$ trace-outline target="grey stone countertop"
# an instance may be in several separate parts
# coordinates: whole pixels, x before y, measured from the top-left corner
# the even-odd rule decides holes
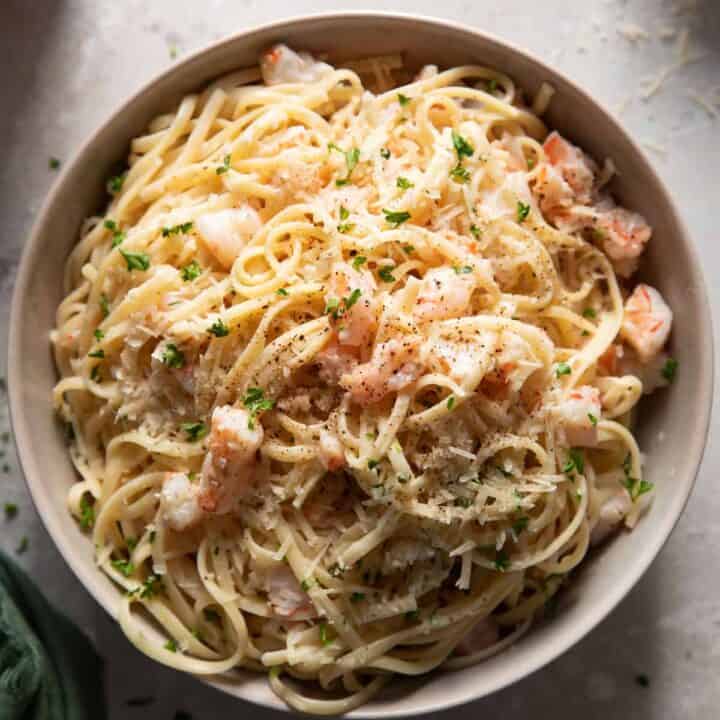
[[[4,0],[0,5],[0,137],[6,152],[0,173],[0,328],[5,346],[10,299],[19,255],[36,213],[55,177],[48,159],[69,159],[83,141],[125,98],[177,57],[229,32],[284,16],[335,9],[387,9],[436,15],[485,29],[528,49],[564,71],[617,113],[630,132],[645,145],[652,162],[674,195],[700,251],[712,302],[720,308],[718,207],[720,199],[720,3],[715,0],[506,0],[502,2],[405,0],[342,3],[337,0],[202,0]],[[442,718],[500,717],[511,720],[529,717],[587,720],[713,718],[720,710],[720,493],[716,493],[714,469],[720,466],[720,443],[713,428],[696,490],[673,536],[647,574],[614,613],[577,646],[549,666],[509,688],[472,705],[438,714]],[[20,512],[10,521],[0,515],[0,546],[13,554],[27,537],[27,549],[16,556],[49,595],[91,635],[105,659],[111,719],[171,719],[181,709],[197,720],[225,717],[282,718],[280,714],[244,704],[151,661],[136,651],[78,582],[58,554],[36,514],[20,473],[10,437],[0,434],[0,503],[16,502]],[[675,45],[684,28],[689,30],[689,52],[698,59],[671,72],[662,90],[643,101],[643,81],[674,61]],[[0,433],[10,430],[4,393],[0,402]],[[152,699],[142,706],[127,703],[136,698]],[[650,685],[638,681],[645,674]]]

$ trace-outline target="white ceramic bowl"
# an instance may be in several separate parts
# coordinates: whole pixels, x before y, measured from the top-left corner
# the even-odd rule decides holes
[[[619,171],[612,189],[625,206],[643,213],[655,229],[642,266],[642,276],[660,289],[676,313],[671,352],[679,359],[679,375],[673,387],[643,402],[637,432],[647,459],[646,475],[658,486],[654,506],[630,536],[620,536],[589,559],[567,594],[563,611],[552,621],[536,628],[508,651],[474,667],[451,673],[439,672],[413,680],[398,680],[382,695],[354,714],[358,716],[391,717],[435,711],[481,697],[526,676],[557,657],[595,627],[632,588],[658,553],[678,519],[689,496],[704,448],[712,396],[712,332],[708,304],[695,250],[667,192],[641,152],[608,112],[568,79],[521,50],[467,27],[427,18],[377,13],[349,13],[306,17],[279,22],[237,34],[180,61],[129,99],[88,141],[62,173],[38,217],[21,262],[12,307],[9,343],[10,403],[15,436],[25,475],[38,511],[63,556],[84,586],[114,616],[119,591],[93,564],[91,544],[66,510],[66,490],[76,480],[61,432],[51,409],[51,389],[57,379],[47,340],[62,293],[63,262],[77,239],[81,221],[105,205],[104,182],[114,165],[125,160],[129,140],[139,134],[154,116],[171,108],[185,93],[199,89],[221,74],[254,64],[261,50],[281,40],[293,47],[328,54],[331,60],[401,52],[412,67],[432,62],[444,67],[472,63],[495,67],[507,73],[532,94],[544,80],[557,89],[546,120],[597,158],[612,157]],[[205,681],[235,696],[268,706],[285,707],[270,691],[264,676],[241,673]]]

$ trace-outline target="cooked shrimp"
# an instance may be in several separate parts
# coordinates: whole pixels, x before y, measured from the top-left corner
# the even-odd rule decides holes
[[[603,249],[611,259],[617,272],[624,277],[630,276],[636,269],[637,261],[653,231],[641,214],[621,208],[614,208],[598,214],[596,224],[596,234]]]
[[[162,513],[166,521],[174,530],[182,531],[202,520],[203,512],[198,502],[199,490],[199,485],[192,482],[189,476],[183,473],[166,473],[160,494]]]
[[[566,446],[592,447],[597,445],[598,440],[597,423],[601,414],[601,404],[599,391],[596,387],[585,385],[572,390],[565,400],[554,407],[554,414],[559,422]]]
[[[317,61],[308,53],[303,52],[297,53],[283,44],[277,44],[261,55],[260,65],[263,81],[266,86],[287,83],[311,83],[320,79],[328,73],[333,71],[332,67],[325,63]]]
[[[574,203],[574,193],[571,187],[565,180],[560,170],[551,164],[541,164],[537,169],[533,191],[537,197],[541,209],[552,221],[557,216],[561,216],[563,212]]]
[[[415,381],[422,372],[422,366],[417,360],[422,339],[418,336],[406,336],[401,339],[394,339],[376,345],[371,360],[356,367],[353,371],[342,376],[339,384],[349,391],[353,400],[363,406],[378,402],[391,392],[400,390]]]
[[[343,446],[339,439],[333,434],[328,431],[324,430],[320,432],[319,449],[319,458],[324,467],[331,472],[339,469],[346,464]]]
[[[462,316],[467,310],[472,294],[476,287],[477,282],[473,272],[458,272],[451,268],[444,267],[430,270],[423,279],[414,310],[415,316],[422,321],[440,320]]]
[[[358,348],[368,345],[377,327],[374,294],[377,286],[370,272],[356,270],[347,263],[336,263],[333,268],[326,299],[329,308],[336,304],[337,310],[336,330],[339,344]],[[347,304],[351,304],[348,309]]]
[[[319,368],[319,376],[321,380],[329,385],[336,385],[344,374],[350,373],[358,363],[358,359],[356,351],[351,348],[339,346],[336,341],[332,341],[314,358]]]
[[[268,600],[276,615],[283,618],[292,618],[296,620],[308,619],[316,616],[316,611],[310,599],[289,567],[285,565],[274,567],[269,574],[267,584]]]
[[[620,333],[625,341],[634,348],[642,362],[646,363],[659,353],[666,342],[671,330],[673,314],[671,310],[657,290],[646,284],[639,284],[625,303],[624,315]]]
[[[230,269],[235,260],[247,243],[260,228],[262,223],[256,211],[247,204],[239,208],[229,209],[203,215],[197,218],[195,225],[201,240],[212,254],[225,269]]]
[[[454,651],[454,655],[464,656],[474,654],[493,646],[500,640],[499,627],[489,619],[486,618],[481,620],[467,633],[456,647]]]
[[[601,504],[596,522],[592,528],[590,538],[591,545],[596,545],[600,543],[610,535],[619,525],[632,509],[633,503],[628,491],[624,488],[618,487],[615,491],[608,495]]]
[[[558,132],[552,132],[544,142],[543,149],[550,163],[560,171],[563,177],[574,193],[576,202],[583,204],[589,203],[592,197],[592,193],[596,168],[595,163],[577,147],[566,140]]]
[[[251,416],[246,410],[227,406],[220,406],[215,409],[212,416],[209,449],[203,464],[199,500],[200,507],[207,512],[218,513],[227,513],[250,490],[254,481],[255,454],[262,443],[264,435],[262,425],[257,421],[251,422]]]

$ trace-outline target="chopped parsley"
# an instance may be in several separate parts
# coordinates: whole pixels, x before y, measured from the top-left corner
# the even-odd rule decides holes
[[[406,106],[411,102],[411,98],[401,93],[398,93],[397,98],[399,103],[401,107],[405,107]]]
[[[447,400],[446,405],[446,406],[448,410],[452,410],[455,404],[455,399],[454,395],[450,395]]]
[[[495,78],[493,78],[487,81],[488,92],[492,93],[496,92],[498,85],[497,81]]]
[[[520,224],[528,217],[530,210],[530,205],[526,204],[521,201],[518,201],[517,206],[517,220]]]
[[[409,255],[415,252],[415,247],[412,245],[404,245],[403,247],[402,245],[402,250],[407,254]]]
[[[373,470],[380,464],[380,461],[376,459],[370,459],[367,464],[368,468],[368,469]]]
[[[496,552],[494,563],[496,569],[501,572],[505,572],[509,567],[510,563],[509,559],[504,551],[501,550]]]
[[[90,379],[94,382],[100,382],[101,378],[100,373],[100,365],[96,363],[92,368],[90,372]]]
[[[623,483],[627,489],[633,501],[637,499],[642,495],[652,490],[655,484],[632,477],[632,460],[629,452],[625,458],[622,465],[625,476]]]
[[[459,497],[454,499],[454,505],[459,507],[468,508],[472,503],[471,499],[464,497]]]
[[[386,209],[381,210],[385,216],[386,222],[396,228],[400,225],[409,220],[411,216],[409,212],[405,211],[393,211]]]
[[[328,149],[332,151],[336,151],[342,154],[345,158],[347,173],[346,178],[336,179],[336,186],[343,186],[348,184],[353,171],[357,165],[360,156],[360,152],[358,148],[352,148],[347,151],[342,150],[339,146],[332,142],[328,144]]]
[[[6,502],[4,505],[4,512],[6,520],[13,519],[18,513],[18,506],[14,503]]]
[[[570,365],[564,362],[559,362],[556,367],[556,377],[560,378],[562,376],[571,374],[571,370]]]
[[[381,148],[380,153],[381,157],[384,159],[389,159],[391,155],[390,151],[386,148]]]
[[[361,265],[365,264],[367,262],[367,258],[365,256],[357,255],[353,260],[352,264],[354,269],[359,269]]]
[[[340,306],[340,300],[337,298],[329,298],[327,301],[324,313],[332,316],[336,319],[340,318],[341,313]]]
[[[203,421],[199,421],[197,422],[187,422],[180,425],[181,430],[186,433],[190,441],[194,442],[204,437],[208,434],[208,427]]]
[[[15,550],[16,554],[23,554],[28,549],[29,545],[29,541],[27,537],[23,536]]]
[[[152,598],[161,592],[163,589],[162,581],[160,577],[151,573],[143,583],[132,590],[128,591],[128,596],[138,596],[142,599]]]
[[[202,272],[202,268],[195,259],[188,264],[184,266],[181,270],[181,276],[183,280],[187,282],[194,280],[200,276]]]
[[[105,358],[105,354],[103,349],[97,349],[99,350],[92,351],[88,353],[88,357],[104,359]]]
[[[119,193],[122,189],[127,173],[124,173],[119,175],[110,177],[107,183],[107,189],[110,194],[115,194]]]
[[[95,518],[94,506],[88,501],[86,496],[83,496],[80,502],[80,514],[79,523],[83,529],[88,530],[94,526]]]
[[[355,304],[362,294],[360,289],[355,288],[348,297],[344,299],[345,307],[348,310]]]
[[[329,636],[327,623],[320,623],[319,628],[319,634],[320,640],[323,646],[330,644],[332,640]]]
[[[476,225],[475,224],[471,224],[470,229],[471,234],[477,239],[479,239],[481,232],[480,228]]]
[[[162,363],[168,367],[177,369],[182,368],[185,364],[185,360],[184,353],[178,349],[176,345],[172,343],[166,344],[161,357]]]
[[[48,163],[49,169],[54,170],[56,170],[60,168],[61,164],[61,162],[58,158],[54,157],[50,157]]]
[[[365,594],[360,592],[353,592],[350,597],[351,602],[355,603],[361,601],[365,598]]]
[[[517,536],[527,528],[529,521],[529,517],[524,516],[515,520],[512,526],[513,533]]]
[[[108,298],[105,294],[101,294],[99,302],[100,307],[103,318],[107,318],[110,313],[109,302]]]
[[[96,340],[101,341],[104,337],[104,332],[98,328],[95,330],[93,334]]]
[[[134,269],[145,271],[150,267],[150,261],[149,256],[145,253],[140,252],[138,253],[127,251],[121,249],[120,252],[126,262],[128,271],[136,270]]]
[[[583,317],[591,319],[595,318],[597,314],[595,310],[596,309],[590,308],[592,307],[588,307],[584,309],[582,313]]]
[[[216,168],[216,174],[221,175],[228,172],[230,168],[231,158],[231,154],[226,154],[223,159],[222,165]]]
[[[453,266],[453,271],[454,269],[455,274],[459,275],[464,274],[472,274],[473,270],[472,266],[467,265],[463,266]]]
[[[378,274],[381,279],[385,282],[394,282],[396,278],[392,274],[392,272],[396,267],[391,265],[387,265],[382,267],[378,270]]]
[[[470,179],[470,171],[462,165],[459,161],[456,166],[450,171],[449,175],[455,182],[462,183],[467,183]]]
[[[122,559],[117,560],[112,560],[111,565],[117,570],[126,577],[130,577],[135,571],[135,567],[133,563],[128,560]]]
[[[415,186],[414,183],[410,182],[407,178],[402,176],[398,176],[396,180],[396,185],[399,189],[406,190],[411,188]]]
[[[171,638],[165,643],[164,648],[170,652],[176,653],[178,649],[178,645],[175,639]]]
[[[254,429],[254,419],[261,413],[265,411],[270,410],[274,407],[275,401],[270,398],[265,398],[263,389],[258,387],[249,387],[243,400],[244,406],[249,410],[251,416],[248,422],[248,429]]]
[[[221,318],[218,318],[207,330],[208,333],[216,336],[217,337],[224,337],[228,335],[230,331],[228,327]]]
[[[474,152],[474,148],[468,141],[455,131],[452,131],[452,141],[459,160],[462,160],[463,156],[471,157]]]
[[[590,421],[593,426],[596,426],[598,422],[598,418],[593,414],[592,413],[588,413],[588,417]]]
[[[670,383],[674,381],[679,363],[676,359],[672,358],[668,358],[665,363],[661,371],[662,377]]]
[[[301,588],[305,593],[309,590],[312,585],[312,580],[306,578],[301,581]]]
[[[575,471],[583,474],[584,468],[584,458],[582,452],[574,448],[573,448],[569,450],[569,457],[562,469],[563,473],[569,474]]]
[[[288,296],[288,291],[284,288],[279,288],[276,292],[277,295],[282,296]]]
[[[349,218],[350,212],[343,206],[341,206],[339,210],[339,216],[341,220],[345,220]]]
[[[167,237],[171,235],[186,234],[193,228],[193,223],[194,222],[190,221],[185,223],[180,224],[169,227],[162,227],[162,236]]]

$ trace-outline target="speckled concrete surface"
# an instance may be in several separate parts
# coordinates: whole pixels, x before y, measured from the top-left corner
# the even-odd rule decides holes
[[[342,3],[323,0],[279,0],[273,3],[253,0],[5,0],[0,5],[0,132],[4,153],[0,180],[0,331],[5,341],[10,296],[19,255],[33,218],[53,180],[49,157],[65,160],[125,97],[180,55],[236,29],[289,15],[335,9],[390,9],[438,15],[489,30],[537,53],[578,81],[608,106],[622,111],[622,121],[646,146],[657,169],[672,190],[701,252],[714,308],[720,309],[718,227],[720,106],[703,108],[690,97],[695,91],[713,101],[712,88],[720,84],[720,4],[715,0],[546,0],[506,0],[502,2],[406,0]],[[720,504],[714,472],[720,463],[720,447],[713,432],[694,496],[668,545],[642,581],[614,613],[585,640],[552,665],[508,689],[471,706],[438,715],[446,718],[497,717],[513,720],[527,717],[643,720],[717,717],[720,698]],[[241,704],[148,660],[134,650],[75,579],[56,552],[35,513],[21,477],[11,445],[0,436],[0,502],[16,502],[21,510],[12,521],[0,517],[0,546],[12,552],[28,537],[28,549],[18,557],[47,593],[89,632],[105,658],[112,720],[172,718],[180,708],[199,720],[236,715],[265,719],[282,715]],[[646,102],[639,98],[642,80],[673,61],[673,42],[658,37],[663,27],[690,28],[691,52],[700,55],[697,61],[671,74],[664,88]],[[626,24],[644,27],[651,36],[631,41],[617,30]],[[0,403],[0,433],[9,428],[4,397]],[[650,678],[648,688],[636,681],[640,673]],[[133,699],[146,698],[146,705],[127,705]]]

